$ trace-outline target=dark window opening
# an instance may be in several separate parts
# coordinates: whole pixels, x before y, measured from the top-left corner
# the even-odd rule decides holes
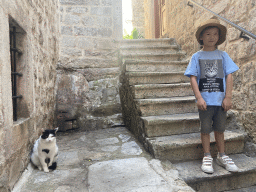
[[[17,58],[18,60],[17,54],[22,54],[22,53],[17,47],[17,32],[16,27],[11,27],[10,30],[10,46],[11,64],[11,73],[12,79],[11,77],[12,83],[12,91],[13,109],[13,120],[16,121],[17,121],[18,117],[17,116],[17,99],[21,99],[22,97],[22,95],[17,95],[17,77],[21,77],[22,75],[22,73],[18,73],[17,70]]]
[[[9,28],[10,57],[11,73],[12,93],[13,115],[13,120],[16,121],[20,118],[25,118],[29,116],[25,106],[24,104],[26,101],[27,93],[26,88],[28,87],[27,85],[26,78],[28,74],[26,72],[28,67],[27,62],[27,58],[26,60],[27,55],[25,51],[26,43],[26,34],[24,30],[17,23],[10,15],[9,17]]]

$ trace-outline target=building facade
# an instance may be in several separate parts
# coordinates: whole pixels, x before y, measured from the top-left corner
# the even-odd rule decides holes
[[[55,96],[56,68],[59,55],[59,8],[57,0],[50,1],[38,0],[22,0],[18,1],[12,0],[7,1],[0,1],[0,38],[1,44],[0,55],[0,191],[9,191],[13,186],[29,162],[29,154],[35,140],[41,133],[41,128],[53,129],[56,98]]]

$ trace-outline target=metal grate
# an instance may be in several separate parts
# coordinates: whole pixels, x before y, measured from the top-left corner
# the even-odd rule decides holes
[[[17,70],[17,54],[22,54],[22,53],[16,46],[17,41],[16,36],[17,32],[16,31],[16,27],[12,27],[10,30],[10,43],[11,67],[12,91],[13,109],[13,120],[16,121],[17,121],[18,117],[17,116],[17,99],[22,98],[22,95],[17,95],[17,76],[22,76],[22,73],[18,73]]]

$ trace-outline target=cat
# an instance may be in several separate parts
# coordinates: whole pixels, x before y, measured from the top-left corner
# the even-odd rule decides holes
[[[42,170],[45,172],[49,172],[49,169],[54,170],[56,169],[57,165],[58,146],[57,147],[56,140],[56,133],[58,130],[58,128],[53,129],[55,130],[43,130],[42,128],[42,135],[36,141],[33,148],[30,159],[33,165],[37,167],[40,170],[44,169]]]
[[[217,76],[218,72],[218,63],[216,59],[213,63],[209,63],[211,62],[207,63],[205,60],[205,76],[208,78],[215,78]]]

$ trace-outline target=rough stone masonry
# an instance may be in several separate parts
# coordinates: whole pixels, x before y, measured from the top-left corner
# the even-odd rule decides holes
[[[99,128],[105,128],[122,124],[121,115],[121,108],[119,94],[119,77],[120,71],[118,63],[118,56],[117,41],[122,38],[122,8],[121,1],[117,0],[60,0],[61,43],[60,46],[60,58],[57,70],[57,123],[62,132],[69,129],[80,128],[86,130],[91,130]]]
[[[0,191],[5,192],[10,191],[20,176],[23,170],[27,167],[29,160],[29,154],[34,141],[38,138],[41,128],[53,128],[55,108],[56,101],[54,87],[55,89],[57,59],[59,56],[59,27],[58,0],[47,1],[41,0],[9,0],[7,1],[0,1],[0,93]],[[24,74],[17,77],[17,95],[22,95],[22,98],[17,99],[17,121],[13,120],[12,86],[11,71],[12,73],[10,55],[11,55],[10,46],[10,32],[14,31],[13,27],[16,27],[16,47],[23,53],[16,53],[17,72]]]

